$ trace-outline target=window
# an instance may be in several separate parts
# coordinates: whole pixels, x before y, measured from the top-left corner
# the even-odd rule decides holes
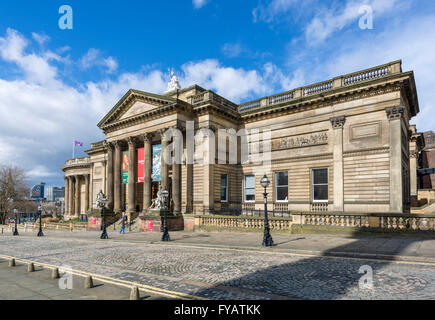
[[[253,175],[248,175],[246,176],[245,177],[244,185],[245,189],[244,191],[245,197],[245,202],[254,202],[255,200],[255,176]]]
[[[276,201],[279,202],[287,202],[288,200],[288,172],[277,172],[275,175],[275,187]]]
[[[312,174],[312,186],[313,202],[328,202],[328,169],[313,169]]]
[[[228,175],[226,174],[222,175],[221,176],[221,202],[228,202]]]

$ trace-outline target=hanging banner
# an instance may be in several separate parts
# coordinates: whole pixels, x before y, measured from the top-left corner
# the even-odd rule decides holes
[[[124,184],[128,184],[128,153],[129,152],[125,151],[122,156],[122,183]]]
[[[143,183],[144,181],[144,148],[140,148],[137,150],[138,158],[138,183]]]
[[[161,180],[161,144],[157,145],[153,145],[152,168],[152,181],[155,182],[160,182]]]

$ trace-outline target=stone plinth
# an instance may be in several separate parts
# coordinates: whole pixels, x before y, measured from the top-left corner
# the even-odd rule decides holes
[[[164,218],[163,217],[164,213],[163,210],[153,210],[152,215],[146,215],[140,216],[140,230],[144,232],[162,232]],[[169,214],[167,217],[167,222],[169,231],[180,231],[184,230],[184,220],[182,216],[176,216]]]

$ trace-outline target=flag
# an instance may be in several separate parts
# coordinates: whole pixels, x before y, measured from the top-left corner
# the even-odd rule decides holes
[[[83,147],[83,142],[75,141],[75,145],[74,143],[75,146]]]

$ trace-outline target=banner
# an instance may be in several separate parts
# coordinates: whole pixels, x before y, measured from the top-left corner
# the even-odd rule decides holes
[[[137,150],[138,158],[138,183],[143,183],[144,181],[144,148],[140,148]]]
[[[160,182],[161,180],[161,144],[157,145],[153,145],[152,167],[152,181],[155,182]]]
[[[128,153],[129,152],[125,151],[122,156],[122,184],[128,184]]]

